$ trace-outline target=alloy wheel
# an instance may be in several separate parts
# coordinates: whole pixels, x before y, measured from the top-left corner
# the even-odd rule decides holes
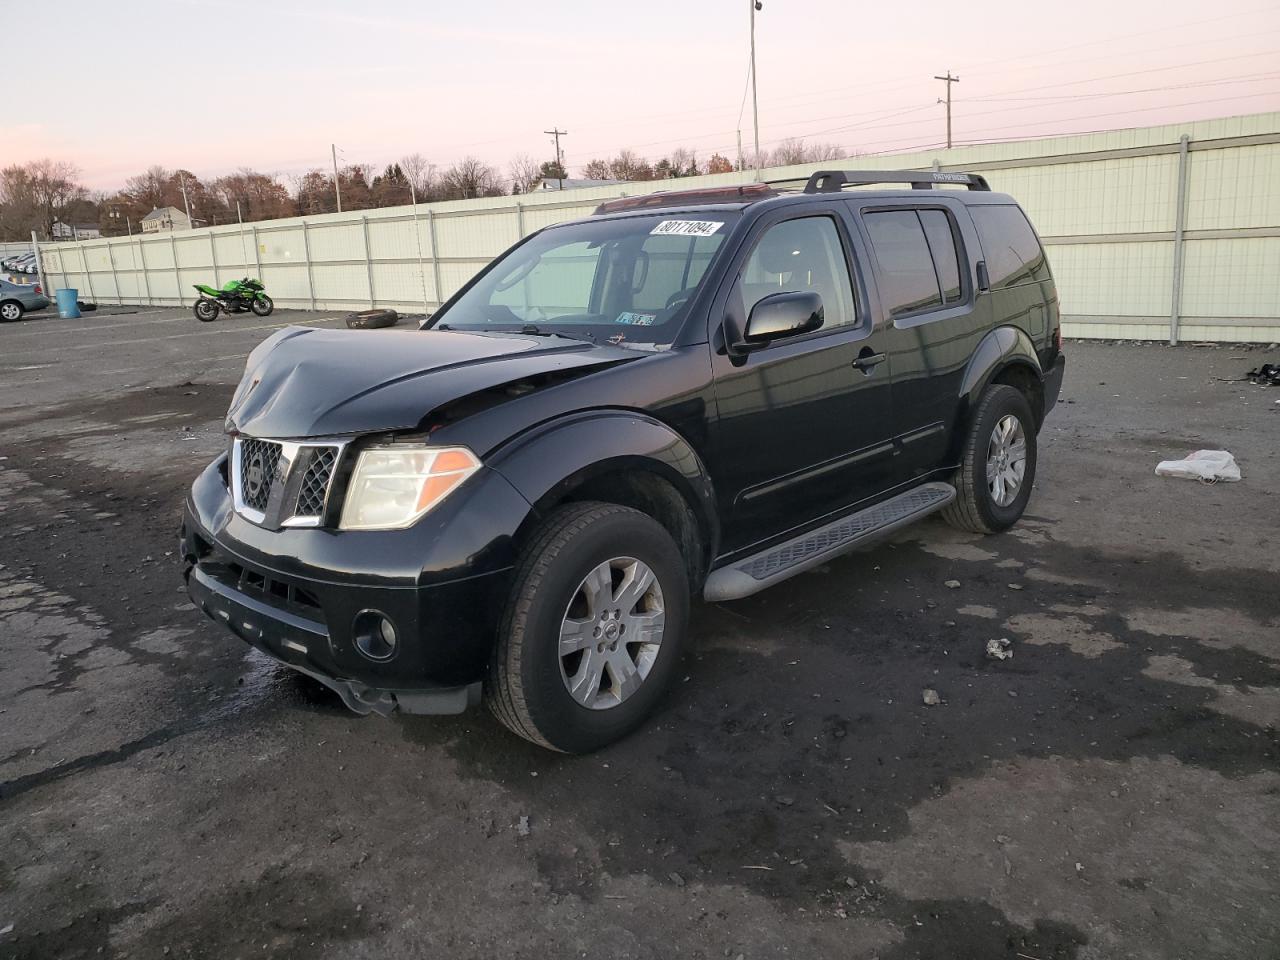
[[[636,558],[620,557],[603,562],[591,570],[577,587],[562,620],[559,638],[559,659],[562,678],[569,693],[581,706],[596,710],[609,709],[625,701],[641,687],[656,661],[664,633],[665,613],[661,587],[651,567]]]
[[[997,422],[990,437],[986,464],[986,478],[992,499],[998,507],[1008,507],[1016,500],[1022,487],[1026,466],[1026,437],[1021,421],[1011,414],[1006,414]]]

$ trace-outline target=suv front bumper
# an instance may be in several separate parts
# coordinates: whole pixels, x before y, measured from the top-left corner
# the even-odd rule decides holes
[[[330,687],[356,713],[459,713],[479,700],[481,681],[511,578],[511,535],[530,507],[499,474],[482,470],[472,494],[484,497],[485,510],[443,511],[406,530],[370,532],[314,528],[272,531],[253,525],[233,511],[220,458],[194,482],[184,510],[181,541],[188,591],[197,607],[246,642],[285,665]],[[393,622],[398,640],[393,656],[383,661],[369,658],[356,646],[353,623],[362,611],[375,611]]]

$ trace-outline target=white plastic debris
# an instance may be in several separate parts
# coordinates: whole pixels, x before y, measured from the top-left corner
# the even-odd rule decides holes
[[[1233,482],[1241,480],[1242,476],[1239,468],[1232,454],[1223,450],[1197,450],[1181,460],[1160,461],[1154,473],[1161,476],[1199,480],[1203,482]]]
[[[1007,638],[989,639],[986,646],[986,654],[988,658],[1002,661],[1013,658],[1013,653],[1011,641]]]
[[[937,691],[931,688],[927,688],[923,690],[922,697],[923,704],[929,706],[935,706],[941,704],[941,699]]]

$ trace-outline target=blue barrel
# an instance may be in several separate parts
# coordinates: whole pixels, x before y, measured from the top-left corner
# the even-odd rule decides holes
[[[55,296],[60,318],[71,319],[82,317],[78,305],[78,290],[74,288],[63,288],[56,291]]]

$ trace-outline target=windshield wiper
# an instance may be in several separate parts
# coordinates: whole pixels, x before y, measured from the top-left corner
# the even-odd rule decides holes
[[[533,324],[525,324],[519,331],[520,334],[536,336],[543,336],[547,337],[556,336],[593,343],[596,342],[595,338],[589,334],[565,333],[558,330],[544,330]]]

